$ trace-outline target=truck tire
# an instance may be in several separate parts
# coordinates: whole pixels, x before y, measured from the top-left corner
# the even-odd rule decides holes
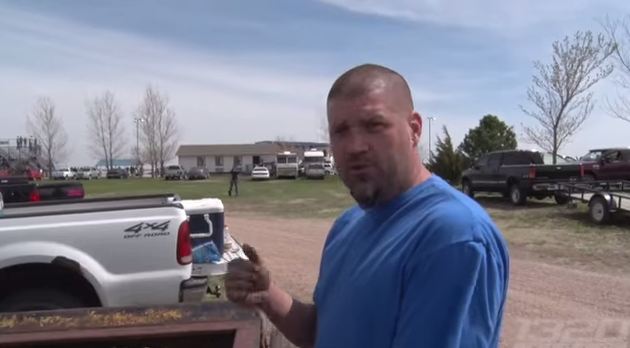
[[[32,288],[17,291],[9,294],[0,300],[0,312],[14,312],[40,310],[49,310],[86,307],[87,305],[83,300],[75,295],[58,289],[50,288]]]
[[[471,184],[470,180],[466,179],[462,181],[462,192],[466,195],[472,198],[474,198],[474,196],[475,194]]]
[[[609,222],[611,217],[611,213],[608,208],[608,202],[604,198],[600,196],[595,196],[597,197],[593,197],[589,203],[589,214],[592,221],[597,224],[605,224]]]
[[[510,186],[509,191],[509,196],[510,200],[513,205],[520,206],[525,204],[527,200],[527,196],[525,192],[520,188],[518,184],[515,183]]]

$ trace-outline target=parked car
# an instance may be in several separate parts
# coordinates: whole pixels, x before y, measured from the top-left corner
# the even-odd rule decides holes
[[[473,167],[463,172],[462,179],[462,191],[473,198],[476,192],[492,192],[505,194],[515,206],[525,204],[527,197],[534,197],[538,199],[542,199],[553,196],[558,204],[564,204],[569,200],[560,190],[559,182],[578,181],[582,175],[582,165],[578,163],[568,162],[561,157],[557,157],[557,164],[553,164],[552,155],[547,153],[523,150],[504,151],[492,152],[481,157]]]
[[[100,170],[99,172],[96,168],[90,167],[86,167],[84,168],[80,168],[77,173],[77,179],[84,179],[88,180],[97,179],[100,177]]]
[[[305,176],[310,179],[324,179],[326,175],[326,172],[324,164],[318,163],[310,163],[305,166]]]
[[[119,168],[113,168],[115,169],[108,170],[106,175],[107,179],[126,179],[129,177],[129,173],[125,169]]]
[[[257,166],[253,168],[251,175],[252,180],[266,180],[270,179],[270,172],[266,167],[262,166]]]
[[[592,150],[586,155],[581,158],[584,169],[584,181],[601,180],[630,180],[630,148],[612,148],[610,149],[598,149]]]
[[[186,174],[189,180],[198,180],[196,179],[203,180],[208,179],[209,175],[208,171],[206,168],[192,167]]]
[[[186,172],[184,168],[180,165],[170,165],[165,168],[165,171],[164,176],[165,180],[182,180],[186,179]]]
[[[74,179],[75,177],[75,173],[71,169],[66,167],[66,168],[57,169],[52,172],[51,178],[55,180],[67,180]]]

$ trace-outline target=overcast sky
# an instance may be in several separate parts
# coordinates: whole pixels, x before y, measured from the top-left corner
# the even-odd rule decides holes
[[[84,101],[110,89],[122,106],[130,145],[136,141],[132,116],[148,83],[167,93],[179,121],[180,143],[244,143],[281,137],[305,141],[318,141],[327,90],[337,75],[354,65],[369,62],[391,66],[409,79],[418,111],[424,116],[434,116],[433,135],[445,124],[456,142],[487,113],[496,114],[521,133],[521,124],[532,122],[519,110],[519,104],[526,104],[526,91],[531,80],[533,59],[550,60],[552,42],[579,29],[600,30],[598,20],[630,13],[630,0],[476,0],[389,0],[159,1],[68,1],[0,1],[0,139],[26,134],[26,118],[38,96],[51,96],[70,136],[70,165],[94,164],[96,158],[88,151],[87,120]],[[595,146],[630,146],[630,125],[609,116],[602,102],[616,92],[611,80],[596,86],[597,107],[578,135],[561,152],[576,156]],[[534,147],[519,139],[520,148]]]

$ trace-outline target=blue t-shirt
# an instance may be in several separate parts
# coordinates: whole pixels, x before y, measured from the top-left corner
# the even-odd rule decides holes
[[[365,210],[355,207],[344,213],[333,225],[324,247],[319,277],[314,296],[317,313],[316,348],[340,347],[379,347],[427,347],[431,348],[452,347],[497,347],[508,284],[509,259],[507,246],[499,231],[483,208],[436,176],[432,177],[384,205]]]

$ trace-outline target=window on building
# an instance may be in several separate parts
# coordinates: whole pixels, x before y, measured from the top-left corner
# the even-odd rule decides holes
[[[223,157],[221,156],[215,156],[215,166],[219,167],[223,166]]]
[[[234,156],[234,165],[241,165],[242,159],[242,157],[240,156]]]
[[[201,156],[196,157],[197,167],[201,168],[205,168],[205,157]]]

